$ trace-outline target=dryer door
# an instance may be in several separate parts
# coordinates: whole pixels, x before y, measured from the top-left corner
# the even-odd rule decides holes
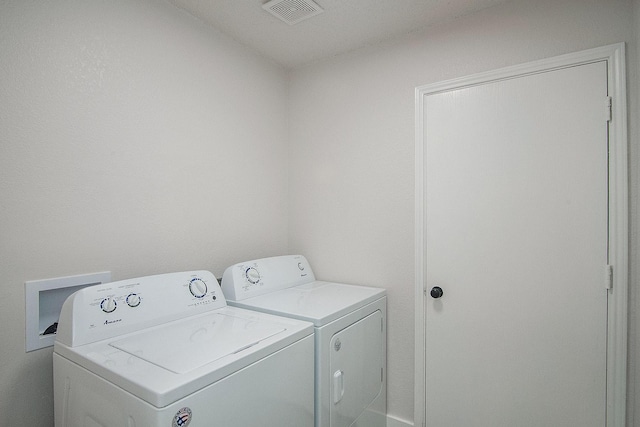
[[[366,317],[338,332],[333,336],[330,342],[331,405],[330,416],[330,427],[350,427],[362,413],[381,392],[383,381],[383,371],[384,333],[382,313],[378,310]]]

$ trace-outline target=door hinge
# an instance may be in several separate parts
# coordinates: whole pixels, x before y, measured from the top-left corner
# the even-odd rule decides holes
[[[613,266],[611,265],[606,265],[605,272],[605,285],[607,290],[611,290],[613,286]]]
[[[612,98],[613,97],[607,96],[605,100],[605,117],[608,122],[612,121]]]

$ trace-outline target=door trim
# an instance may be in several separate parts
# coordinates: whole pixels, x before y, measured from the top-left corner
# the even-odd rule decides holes
[[[620,43],[459,78],[417,87],[415,91],[415,300],[415,376],[414,399],[414,426],[425,426],[426,419],[425,329],[426,274],[425,255],[426,210],[424,196],[425,186],[424,137],[424,115],[425,97],[432,94],[538,73],[596,62],[607,61],[608,93],[612,100],[612,113],[608,131],[609,141],[609,237],[608,262],[614,269],[612,289],[608,291],[607,364],[607,427],[624,427],[626,414],[628,290],[628,219],[627,125],[625,44]],[[603,276],[603,289],[606,282]]]

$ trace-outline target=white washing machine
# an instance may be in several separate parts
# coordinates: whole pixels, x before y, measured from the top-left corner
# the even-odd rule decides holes
[[[214,275],[205,270],[151,276],[97,285],[79,290],[68,298],[62,307],[53,354],[55,427],[197,427],[284,427],[314,426],[313,327],[311,323],[227,306],[224,296]]]
[[[282,316],[313,322],[315,330],[315,427],[386,427],[386,293],[385,289],[318,281],[305,257],[297,255],[261,259],[240,263],[227,268],[223,274],[222,289],[230,305]]]

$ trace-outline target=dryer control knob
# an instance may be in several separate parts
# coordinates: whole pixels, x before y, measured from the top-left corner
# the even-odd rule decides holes
[[[207,286],[205,282],[201,279],[199,278],[195,278],[190,281],[189,285],[189,289],[193,296],[197,298],[201,298],[205,296],[207,293]]]
[[[116,310],[117,306],[116,302],[113,298],[109,297],[102,300],[100,306],[103,312],[108,313],[110,313]]]
[[[259,282],[261,278],[259,271],[254,267],[250,267],[245,270],[245,274],[246,278],[251,284],[255,284]]]

